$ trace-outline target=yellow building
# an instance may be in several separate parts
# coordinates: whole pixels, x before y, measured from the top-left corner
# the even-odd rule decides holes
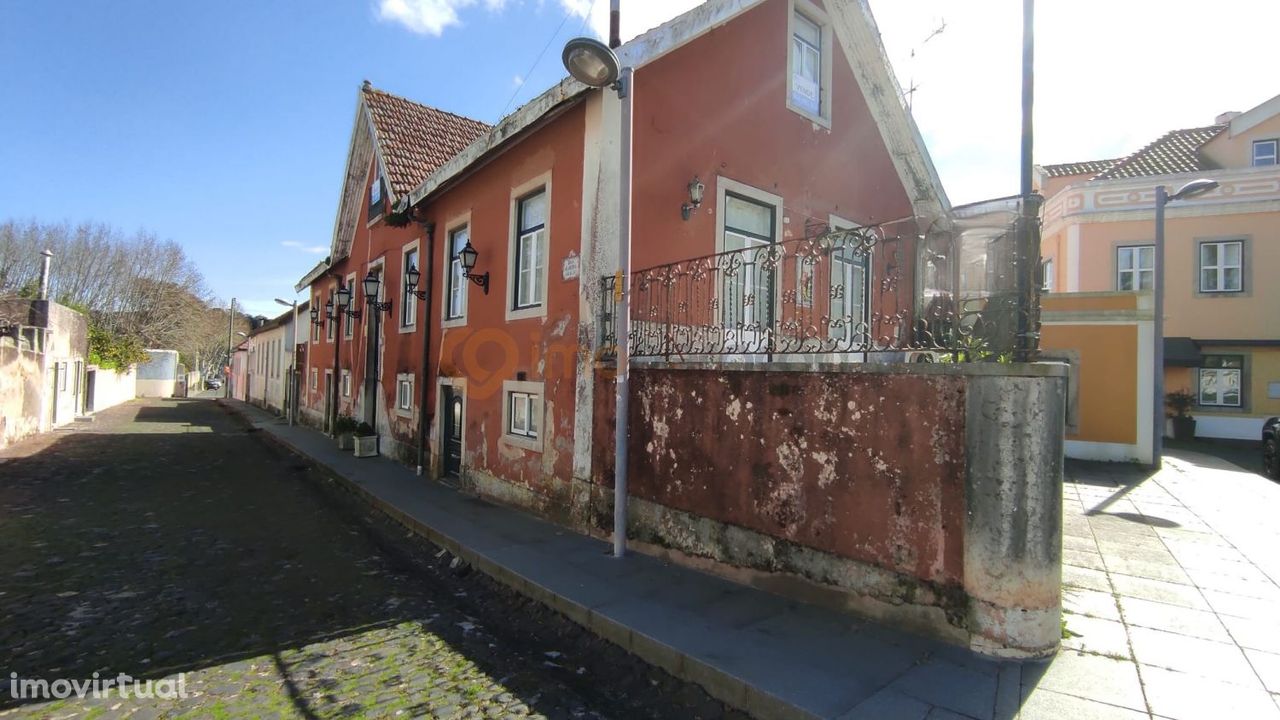
[[[1190,180],[1207,177],[1220,185],[1205,195],[1170,203],[1166,208],[1164,341],[1166,392],[1185,389],[1194,395],[1198,437],[1258,439],[1264,418],[1280,414],[1280,285],[1274,280],[1280,270],[1280,100],[1280,95],[1246,112],[1221,114],[1212,125],[1170,132],[1125,158],[1036,167],[1041,193],[1047,196],[1043,212],[1042,248],[1046,289],[1051,293],[1146,293],[1154,287],[1154,188],[1163,185],[1171,194]],[[1108,342],[1077,336],[1071,342]],[[1056,329],[1056,344],[1069,344]]]

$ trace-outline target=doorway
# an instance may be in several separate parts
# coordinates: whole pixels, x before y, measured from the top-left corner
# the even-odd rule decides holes
[[[442,425],[442,445],[443,451],[442,476],[446,478],[460,478],[462,459],[463,417],[464,396],[461,390],[449,385],[442,385],[444,413]]]
[[[326,370],[325,375],[324,402],[324,424],[325,432],[329,434],[334,434],[333,419],[334,398],[333,394],[334,388],[334,378],[332,371]]]

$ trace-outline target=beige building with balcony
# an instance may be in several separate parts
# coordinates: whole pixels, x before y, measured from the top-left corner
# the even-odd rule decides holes
[[[1154,285],[1154,188],[1163,184],[1171,194],[1188,181],[1205,177],[1220,183],[1212,192],[1166,206],[1164,343],[1166,392],[1185,389],[1194,395],[1198,437],[1258,439],[1264,418],[1280,414],[1280,289],[1275,282],[1280,259],[1280,95],[1244,113],[1224,113],[1210,126],[1172,131],[1125,158],[1036,167],[1040,190],[1045,196],[1042,251],[1047,291],[1059,293],[1149,292]]]

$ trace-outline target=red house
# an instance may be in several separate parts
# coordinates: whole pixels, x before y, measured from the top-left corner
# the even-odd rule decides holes
[[[432,477],[458,477],[467,489],[588,529],[603,495],[612,386],[599,358],[611,299],[601,284],[617,272],[619,102],[616,94],[566,79],[491,127],[363,85],[360,92],[330,257],[299,280],[320,315],[312,333],[304,384],[304,417],[326,429],[340,413],[377,427],[383,454],[394,455]],[[808,0],[712,0],[616,49],[621,60],[634,67],[633,270],[726,252],[802,241],[830,227],[878,226],[900,245],[874,248],[836,276],[815,280],[799,267],[769,276],[770,290],[819,315],[859,315],[866,337],[909,324],[916,276],[914,238],[948,213],[947,202],[914,125],[904,110],[872,19],[862,3],[824,3]],[[893,295],[871,291],[891,278],[909,290]],[[759,274],[736,280],[735,290],[758,288]],[[732,318],[737,322],[771,310],[757,304]],[[467,247],[475,252],[471,271],[463,266]],[[690,191],[698,185],[705,194],[698,204]]]

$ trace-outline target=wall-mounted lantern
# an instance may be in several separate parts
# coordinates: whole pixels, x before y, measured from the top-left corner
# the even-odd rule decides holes
[[[322,326],[323,322],[320,318],[320,310],[318,306],[311,308],[310,313],[311,323],[315,326]]]
[[[485,294],[489,294],[489,273],[479,274],[472,273],[478,259],[478,252],[468,239],[466,246],[457,254],[464,271],[463,276],[483,288]]]
[[[334,311],[334,303],[332,299],[329,299],[325,305],[325,318],[329,320],[334,320],[336,317]]]
[[[352,293],[349,286],[341,285],[336,293],[337,301],[338,315],[345,314],[355,320],[359,320],[362,315],[362,311],[351,308]]]
[[[690,217],[692,211],[699,208],[702,202],[705,185],[696,177],[688,184],[689,202],[682,205],[681,211],[682,219],[687,221]]]
[[[424,290],[420,291],[416,289],[422,275],[415,265],[411,264],[405,273],[406,291],[419,299],[425,300],[428,291]]]
[[[389,301],[381,302],[377,300],[380,283],[380,279],[377,274],[371,270],[362,281],[366,304],[375,311],[391,312],[393,304]]]

